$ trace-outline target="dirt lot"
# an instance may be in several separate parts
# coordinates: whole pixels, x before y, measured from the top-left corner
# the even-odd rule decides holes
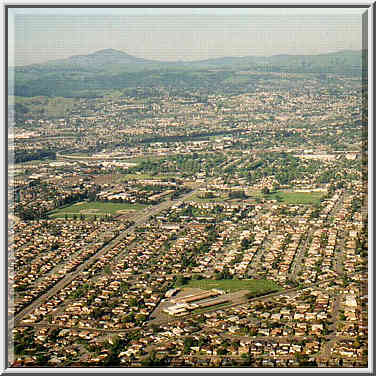
[[[98,185],[105,184],[114,184],[119,183],[123,176],[122,174],[108,174],[104,175],[100,175],[95,177],[94,180],[95,184],[100,184]]]

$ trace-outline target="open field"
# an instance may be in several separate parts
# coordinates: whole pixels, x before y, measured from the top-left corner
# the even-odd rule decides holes
[[[279,196],[284,203],[289,204],[317,204],[320,202],[320,198],[324,195],[320,192],[277,192],[269,195],[264,196],[265,198],[270,199],[276,199],[276,196]]]
[[[36,113],[41,112],[48,117],[54,118],[66,116],[67,112],[71,111],[77,102],[75,99],[62,97],[58,97],[52,98],[40,96],[40,97],[18,97],[14,97],[15,103],[21,104],[25,106],[25,110],[27,114],[32,113]]]
[[[207,203],[210,202],[222,202],[226,200],[227,199],[223,196],[216,197],[212,198],[202,198],[198,197],[198,195],[194,194],[191,198],[192,201],[197,202]]]
[[[203,289],[205,290],[214,289],[214,288],[223,290],[227,292],[233,292],[241,290],[247,290],[254,295],[265,294],[272,291],[279,291],[280,287],[273,281],[265,280],[248,279],[238,280],[234,279],[234,280],[227,279],[219,280],[210,280],[205,279],[201,280],[191,280],[185,285],[180,287],[197,288]]]
[[[99,175],[95,176],[94,180],[96,184],[117,184],[122,182],[124,177],[124,174],[114,173],[115,174],[111,174]]]
[[[324,193],[320,192],[302,192],[284,191],[280,191],[274,192],[270,194],[263,194],[258,190],[251,190],[253,191],[248,191],[248,195],[255,198],[263,198],[267,199],[276,200],[278,196],[282,202],[288,204],[319,204],[320,200]]]
[[[138,204],[118,203],[96,202],[80,202],[69,206],[59,209],[54,210],[49,213],[49,217],[54,218],[63,218],[67,215],[68,217],[72,217],[75,215],[84,215],[92,216],[96,215],[99,216],[123,214],[125,213],[122,211],[136,210],[140,210],[144,209],[147,205]]]

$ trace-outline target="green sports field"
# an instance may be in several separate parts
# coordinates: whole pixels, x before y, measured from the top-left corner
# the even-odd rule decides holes
[[[320,203],[320,198],[326,193],[322,192],[305,192],[283,191],[279,191],[268,194],[262,194],[260,190],[253,190],[252,192],[248,192],[250,196],[256,198],[262,198],[275,200],[279,197],[281,203],[290,204],[316,204]]]
[[[279,192],[268,195],[263,196],[269,199],[276,199],[276,195],[277,196],[281,197],[282,202],[288,204],[317,204],[320,202],[320,198],[323,196],[323,192]]]
[[[266,280],[247,279],[239,280],[234,279],[212,280],[205,279],[201,280],[191,280],[186,284],[181,287],[198,288],[206,290],[212,289],[214,288],[223,290],[227,292],[233,292],[241,290],[247,290],[254,295],[265,294],[272,291],[279,291],[281,288],[274,281]]]
[[[87,216],[95,216],[118,215],[123,214],[130,210],[141,210],[146,207],[146,205],[138,204],[119,203],[99,202],[79,202],[60,209],[56,209],[50,212],[49,215],[50,218],[64,218],[66,215],[70,218],[74,216],[74,215],[78,216],[82,215]]]

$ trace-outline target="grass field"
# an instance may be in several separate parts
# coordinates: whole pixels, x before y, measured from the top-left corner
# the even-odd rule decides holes
[[[281,197],[282,201],[283,202],[287,204],[317,204],[320,202],[320,198],[324,195],[320,192],[276,192],[278,193],[273,193],[269,195],[264,196],[269,199],[276,199],[276,195],[277,196]]]
[[[190,280],[187,284],[181,287],[198,288],[206,290],[212,289],[214,288],[223,290],[227,292],[233,292],[241,290],[247,290],[254,295],[265,294],[272,291],[278,291],[281,289],[275,282],[268,280],[242,279],[244,280],[208,280],[205,279],[201,280]]]
[[[282,203],[291,204],[319,204],[320,200],[324,193],[322,192],[290,192],[280,191],[265,195],[262,194],[261,191],[254,190],[248,194],[252,197],[269,199],[276,200],[278,195],[280,198]]]
[[[82,214],[86,216],[92,216],[96,215],[98,216],[113,215],[122,214],[121,211],[134,210],[141,210],[146,207],[146,205],[138,204],[118,203],[96,202],[80,202],[60,209],[56,209],[50,212],[49,215],[50,218],[63,218],[67,215],[69,217],[78,216]]]
[[[44,111],[44,114],[49,117],[62,117],[66,115],[75,105],[77,101],[75,99],[69,98],[58,97],[54,98],[42,97],[15,97],[15,103],[19,103],[24,105],[28,108],[30,113],[34,113],[40,111]]]
[[[226,199],[225,198],[221,196],[212,198],[201,198],[196,195],[193,195],[191,198],[192,201],[197,202],[207,203],[212,202],[222,202]]]

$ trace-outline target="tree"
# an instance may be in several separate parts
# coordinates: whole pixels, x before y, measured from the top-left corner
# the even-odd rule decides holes
[[[278,202],[282,202],[284,200],[282,198],[278,193],[275,197],[275,198]]]
[[[46,366],[48,364],[49,356],[48,358],[47,354],[37,354],[36,357],[36,361],[37,365],[42,366]]]
[[[200,274],[194,274],[192,278],[194,280],[202,280],[203,278],[204,277]]]
[[[103,313],[103,310],[100,308],[94,308],[93,312],[92,310],[92,315],[94,319],[100,319],[98,318],[102,317]]]
[[[222,272],[218,272],[214,274],[214,278],[215,280],[219,280],[223,279],[223,274]]]
[[[116,367],[120,365],[120,360],[118,356],[118,352],[115,350],[111,349],[107,358],[104,359],[103,364],[104,367]]]
[[[217,351],[218,355],[225,355],[229,352],[224,348],[219,348]]]
[[[184,348],[185,350],[189,350],[193,345],[194,341],[193,337],[186,337],[184,340]]]
[[[146,367],[161,367],[167,365],[168,365],[168,358],[165,356],[164,356],[160,358],[157,357],[155,351],[153,350],[148,357],[144,358],[141,362],[142,365]]]
[[[244,250],[248,248],[249,246],[249,240],[247,238],[243,238],[241,242],[241,246],[242,250]]]
[[[241,355],[242,361],[243,359],[242,364],[244,366],[251,366],[252,364],[252,356],[249,354],[244,353]]]
[[[179,276],[176,276],[176,285],[179,286],[185,285],[188,281],[188,280],[185,276],[181,275],[177,275]]]
[[[104,272],[107,274],[112,274],[111,267],[108,265],[107,264],[104,268]]]
[[[232,279],[232,275],[231,275],[227,266],[224,266],[223,271],[223,279]]]
[[[244,198],[246,197],[244,190],[233,190],[235,191],[230,191],[229,196],[229,198],[241,198],[239,199]]]

